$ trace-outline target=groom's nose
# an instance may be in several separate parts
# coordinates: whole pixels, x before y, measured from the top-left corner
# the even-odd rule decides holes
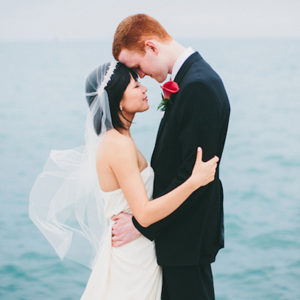
[[[140,78],[144,78],[145,77],[145,73],[140,70],[136,70],[136,71],[138,74]]]

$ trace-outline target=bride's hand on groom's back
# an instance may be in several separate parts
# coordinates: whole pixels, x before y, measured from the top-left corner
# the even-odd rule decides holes
[[[120,247],[140,237],[141,233],[137,230],[133,224],[132,219],[132,215],[128,213],[122,212],[117,215],[115,215],[111,218],[114,222],[113,226],[112,227],[112,246],[115,247]]]
[[[202,161],[202,148],[198,146],[196,159],[190,179],[193,183],[196,189],[202,186],[204,186],[213,181],[215,177],[216,170],[219,159],[216,155],[211,159],[205,162]]]

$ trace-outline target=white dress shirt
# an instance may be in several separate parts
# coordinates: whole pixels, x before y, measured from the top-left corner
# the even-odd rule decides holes
[[[191,55],[195,52],[191,47],[189,47],[177,58],[173,66],[172,70],[171,79],[174,80],[179,70],[184,63],[188,58]]]

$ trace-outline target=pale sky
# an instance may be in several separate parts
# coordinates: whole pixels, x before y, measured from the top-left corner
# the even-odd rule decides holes
[[[122,19],[129,15],[137,13],[145,13],[157,18],[173,37],[195,37],[199,38],[216,37],[246,37],[300,37],[300,0],[251,0],[247,1],[237,0],[179,0],[151,0],[145,1],[135,0],[26,0],[0,0],[0,40],[39,39],[111,39],[117,26]]]

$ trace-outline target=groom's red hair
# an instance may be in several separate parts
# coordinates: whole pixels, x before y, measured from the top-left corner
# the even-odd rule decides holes
[[[134,50],[143,54],[145,54],[144,43],[147,39],[155,39],[161,42],[168,42],[172,40],[171,36],[167,32],[164,28],[158,21],[151,17],[145,14],[138,14],[127,17],[123,20],[119,25],[116,30],[114,37],[113,46],[113,56],[117,61],[122,49]]]

